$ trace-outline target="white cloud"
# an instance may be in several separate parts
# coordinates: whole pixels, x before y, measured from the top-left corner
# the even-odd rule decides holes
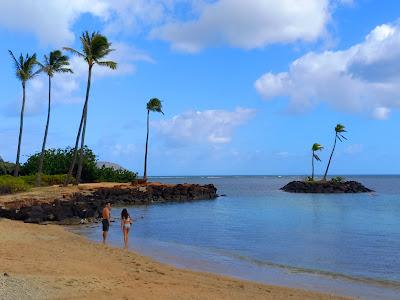
[[[278,96],[287,96],[290,100],[290,109],[297,111],[304,111],[322,102],[326,102],[340,111],[366,113],[377,119],[387,119],[391,109],[400,107],[400,61],[400,23],[386,24],[377,27],[368,34],[363,42],[341,51],[327,51],[320,53],[310,52],[291,63],[288,72],[274,73],[269,72],[260,77],[255,83],[255,88],[266,100]]]
[[[373,118],[379,120],[385,120],[389,118],[390,113],[390,109],[386,107],[378,107],[373,110],[372,115]]]
[[[109,1],[108,5],[109,5],[108,9],[112,12],[110,17],[105,26],[105,33],[118,34],[122,32],[138,33],[144,28],[160,23],[167,18],[168,15],[171,14],[176,4],[180,2],[186,2],[189,0],[122,0],[118,1]]]
[[[183,51],[196,52],[206,47],[225,44],[236,47],[247,49],[258,48],[273,43],[284,43],[298,41],[312,41],[324,34],[326,25],[330,18],[330,0],[281,0],[278,5],[275,0],[218,0],[200,6],[198,18],[187,21],[181,21],[177,20],[171,21],[152,31],[150,36],[171,42],[173,48]]]
[[[30,32],[36,35],[42,43],[55,45],[59,47],[74,40],[74,35],[70,28],[81,14],[88,13],[101,18],[107,18],[107,8],[106,1],[94,0],[43,0],[39,1],[23,0],[2,0],[0,3],[1,18],[0,19],[0,26],[10,29],[14,29],[26,32]]]
[[[100,23],[102,31],[113,36],[123,33],[135,34],[149,31],[151,37],[168,41],[172,43],[172,47],[180,50],[196,52],[207,46],[229,45],[246,49],[257,48],[273,43],[285,43],[299,41],[313,41],[323,36],[326,30],[326,26],[331,17],[331,12],[335,6],[347,4],[353,2],[348,0],[281,0],[278,5],[275,0],[122,0],[115,1],[99,0],[43,0],[39,1],[25,0],[1,0],[0,5],[1,14],[0,27],[32,33],[36,35],[43,44],[60,47],[72,43],[74,39],[73,26],[79,18],[86,14],[96,17]]]
[[[38,37],[42,44],[60,47],[73,42],[75,37],[72,28],[75,23],[82,15],[87,14],[98,18],[104,27],[104,31],[108,34],[118,34],[122,31],[134,32],[137,33],[147,26],[157,24],[165,19],[168,14],[172,12],[176,4],[186,0],[120,0],[116,1],[100,0],[42,0],[38,1],[26,0],[2,0],[0,3],[0,9],[2,16],[0,19],[0,27],[4,27],[9,29],[33,33]]]
[[[361,144],[351,144],[353,145],[349,145],[344,151],[345,153],[353,155],[353,154],[357,154],[361,153],[364,149],[364,146]]]
[[[160,134],[164,136],[173,143],[178,143],[178,144],[190,142],[194,143],[223,144],[229,143],[231,140],[235,129],[245,123],[254,116],[255,112],[253,109],[242,108],[238,108],[234,111],[217,110],[191,111],[175,116],[171,119],[152,122],[151,124],[156,130]]]
[[[135,145],[133,144],[120,144],[117,143],[112,147],[111,151],[114,156],[130,156],[136,152],[137,152],[137,149]]]

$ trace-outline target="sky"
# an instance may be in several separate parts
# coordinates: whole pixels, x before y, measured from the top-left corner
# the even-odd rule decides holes
[[[146,129],[146,102],[154,96],[162,100],[164,114],[151,113],[148,175],[280,175],[307,174],[311,172],[311,145],[316,142],[325,146],[320,155],[322,162],[316,163],[316,173],[323,173],[333,145],[335,124],[342,123],[347,127],[346,141],[338,143],[330,169],[332,174],[399,174],[400,82],[400,2],[396,0],[169,0],[40,0],[1,0],[0,5],[0,66],[0,155],[6,160],[15,162],[22,92],[8,50],[17,54],[36,53],[40,61],[51,51],[67,46],[80,49],[80,36],[83,31],[98,31],[107,36],[114,50],[108,57],[119,64],[115,71],[95,65],[90,96],[86,142],[98,156],[98,160],[115,162],[142,175]],[[49,149],[73,146],[80,119],[86,89],[87,67],[82,59],[69,55],[74,74],[60,74],[53,77],[53,103],[48,142]],[[42,74],[28,82],[26,111],[22,147],[22,161],[40,150],[45,127],[47,103],[47,77]]]

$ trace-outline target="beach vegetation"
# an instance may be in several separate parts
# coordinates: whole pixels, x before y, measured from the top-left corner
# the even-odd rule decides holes
[[[68,174],[69,167],[71,163],[74,151],[74,150],[69,147],[64,149],[47,149],[44,151],[43,174],[51,175]],[[85,146],[84,151],[84,155],[82,173],[82,177],[83,181],[87,182],[91,182],[95,181],[96,177],[96,157],[92,150]],[[21,167],[21,175],[35,175],[38,169],[41,157],[41,153],[35,153],[29,157],[25,163]],[[72,175],[69,175],[68,182]]]
[[[147,112],[147,130],[145,148],[144,168],[144,172],[143,179],[146,180],[147,178],[147,162],[148,150],[149,130],[149,122],[150,112],[157,112],[163,114],[164,114],[162,110],[162,102],[157,98],[153,98],[148,101],[146,106]]]
[[[69,59],[65,54],[64,56],[60,50],[56,50],[51,52],[48,56],[44,54],[44,59],[43,63],[37,62],[41,69],[40,70],[45,73],[48,77],[48,97],[47,118],[43,140],[42,145],[41,153],[37,172],[35,185],[40,187],[43,168],[43,163],[45,155],[45,150],[48,132],[50,119],[51,107],[51,81],[53,77],[56,73],[72,73],[72,71],[69,67]]]
[[[118,182],[122,183],[129,182],[133,182],[137,179],[137,174],[128,170],[124,169],[115,169],[111,167],[107,167],[103,166],[101,167],[96,169],[96,181],[99,182]]]
[[[114,49],[111,49],[111,44],[105,36],[97,32],[90,33],[86,30],[80,37],[82,52],[69,47],[64,47],[64,49],[81,58],[88,64],[88,73],[85,100],[80,123],[75,143],[74,151],[70,167],[68,171],[69,176],[64,184],[67,185],[75,167],[79,142],[79,139],[81,142],[78,166],[76,173],[76,184],[79,184],[81,180],[84,161],[85,135],[86,133],[87,116],[89,96],[91,84],[92,70],[94,65],[104,66],[113,70],[117,69],[117,63],[113,61],[102,60]]]
[[[9,52],[14,64],[15,72],[17,79],[21,81],[22,87],[22,101],[20,114],[20,118],[19,133],[16,160],[14,171],[14,176],[18,177],[20,165],[20,158],[21,146],[23,130],[24,120],[24,116],[26,97],[26,83],[40,72],[40,70],[35,70],[35,66],[37,65],[36,54],[30,55],[26,53],[25,58],[21,53],[18,60],[10,49]]]
[[[0,175],[12,175],[14,171],[15,165],[14,163],[4,161],[0,156]]]
[[[62,185],[66,178],[67,174],[58,174],[52,175],[42,174],[41,179],[41,186],[45,186]],[[32,186],[36,185],[36,175],[27,175],[18,177],[25,181],[28,185]],[[69,181],[73,182],[75,178],[73,177],[69,179],[71,180]]]
[[[331,152],[327,166],[323,177],[323,181],[326,181],[327,176],[331,162],[336,146],[338,139],[341,143],[343,140],[347,140],[347,139],[344,135],[345,132],[347,132],[344,125],[340,124],[337,124],[335,128],[335,135],[333,147]]]
[[[315,153],[318,151],[322,151],[324,147],[321,144],[315,143],[312,146],[312,170],[311,181],[314,181],[314,161],[321,161],[320,157]]]
[[[82,170],[82,182],[130,182],[135,180],[138,174],[125,169],[118,169],[111,167],[97,166],[97,158],[92,150],[85,146],[83,152],[84,154]],[[74,153],[74,149],[69,147],[64,149],[46,149],[44,153],[43,174],[43,181],[51,181],[51,178],[45,177],[49,175],[54,175],[63,176],[64,182],[65,182]],[[35,175],[41,158],[41,153],[37,153],[30,156],[26,162],[21,166],[21,174],[27,176],[31,176]],[[74,183],[73,176],[69,175],[68,181]],[[55,176],[56,184],[61,184]],[[28,182],[33,185],[32,181],[29,177]],[[43,185],[50,185],[47,183],[43,183]]]
[[[14,193],[28,191],[30,188],[29,184],[28,184],[20,177],[14,177],[10,175],[3,175],[1,176],[0,177],[0,195],[7,194],[12,194]]]
[[[336,177],[331,178],[331,181],[334,183],[340,184],[341,183],[345,181],[345,180],[344,178],[340,176],[336,176]]]

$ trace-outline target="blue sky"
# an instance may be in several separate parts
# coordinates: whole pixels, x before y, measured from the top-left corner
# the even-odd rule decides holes
[[[18,53],[36,53],[40,59],[49,51],[66,46],[79,47],[79,35],[85,30],[102,32],[108,36],[115,49],[110,58],[120,63],[117,71],[107,71],[96,65],[90,98],[88,122],[87,143],[102,160],[115,162],[142,174],[145,138],[146,102],[154,96],[163,101],[165,115],[151,114],[149,175],[252,174],[306,174],[310,172],[310,147],[316,141],[326,147],[321,154],[322,162],[317,164],[317,173],[323,173],[333,141],[333,127],[342,122],[348,129],[348,141],[339,144],[331,168],[333,174],[398,174],[400,170],[398,129],[400,125],[398,109],[400,105],[400,28],[399,17],[400,5],[399,1],[347,0],[286,0],[277,2],[272,0],[129,0],[121,1],[89,0],[55,1],[3,0],[0,4],[0,36],[3,41],[0,46],[0,154],[5,160],[15,161],[21,94],[21,87],[15,76],[8,49]],[[76,57],[71,57],[75,74],[55,76],[54,81],[54,101],[48,147],[64,147],[73,145],[83,103],[87,71],[85,64]],[[40,149],[46,116],[47,88],[45,75],[40,75],[27,85],[27,107],[22,149],[22,160]]]

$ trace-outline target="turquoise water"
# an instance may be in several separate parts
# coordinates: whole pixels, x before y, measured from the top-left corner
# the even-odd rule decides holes
[[[295,177],[257,176],[233,176],[229,177],[197,177],[153,178],[153,180],[169,183],[212,183],[217,186],[219,194],[227,194],[215,200],[130,207],[129,211],[136,220],[131,233],[130,248],[176,266],[231,275],[237,277],[264,282],[325,291],[371,299],[400,299],[400,176],[379,176],[345,177],[358,180],[377,192],[370,194],[334,194],[330,195],[292,194],[283,192],[278,189]],[[120,247],[122,240],[119,225],[115,223],[110,232],[110,243]],[[80,228],[79,232],[95,240],[100,240],[100,226]],[[122,208],[114,208],[112,213],[117,218]]]

